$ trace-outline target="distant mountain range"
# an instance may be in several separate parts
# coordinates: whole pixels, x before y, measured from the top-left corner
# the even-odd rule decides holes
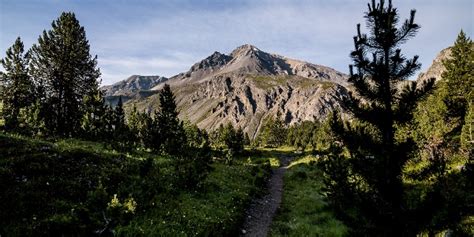
[[[167,82],[168,78],[159,76],[149,76],[133,75],[128,78],[122,81],[120,81],[111,85],[104,86],[101,88],[107,101],[115,105],[117,102],[119,97],[122,97],[122,100],[125,102],[131,99],[136,99],[149,96],[156,93],[156,91],[150,91],[150,89],[163,82]]]
[[[165,83],[170,85],[175,95],[181,119],[187,120],[207,130],[212,130],[223,124],[232,123],[235,127],[240,126],[251,138],[257,135],[267,118],[272,117],[282,119],[288,124],[292,124],[307,120],[321,120],[333,111],[341,109],[341,102],[348,94],[348,76],[331,68],[264,52],[252,45],[247,44],[237,48],[227,55],[217,52],[191,66],[189,70],[169,78],[154,76],[132,76],[125,80],[102,88],[108,102],[113,104],[117,102],[118,96],[122,96],[127,110],[134,104],[142,111],[152,111],[159,108],[159,97],[157,93]],[[441,73],[438,69],[433,69],[424,74],[419,78],[436,76]]]

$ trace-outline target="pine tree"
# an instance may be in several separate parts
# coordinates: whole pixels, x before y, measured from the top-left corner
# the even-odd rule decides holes
[[[343,122],[339,119],[333,119],[332,129],[345,146],[349,148],[350,156],[348,162],[335,158],[326,170],[329,174],[333,174],[330,186],[334,203],[343,219],[355,230],[354,234],[378,236],[415,236],[418,226],[408,217],[409,208],[402,179],[402,169],[410,158],[415,146],[411,139],[397,140],[395,136],[398,128],[405,125],[411,120],[416,103],[432,88],[433,80],[418,86],[415,82],[409,82],[401,89],[400,83],[407,80],[420,66],[417,55],[407,60],[401,53],[400,46],[415,35],[419,27],[414,21],[415,10],[411,11],[410,17],[398,28],[399,16],[391,1],[386,2],[381,0],[376,4],[374,0],[368,6],[368,11],[365,16],[370,35],[361,34],[360,24],[357,25],[357,34],[354,38],[355,50],[350,54],[355,64],[350,66],[350,82],[356,91],[345,104],[347,108],[359,122],[351,125]]]
[[[449,108],[449,115],[453,117],[463,118],[466,113],[468,105],[470,99],[474,98],[474,94],[473,90],[474,84],[474,44],[470,38],[466,36],[464,32],[461,30],[451,50],[451,57],[443,61],[443,64],[446,69],[442,75],[442,79],[441,83],[445,84],[446,90],[450,92],[445,102]]]
[[[443,61],[443,63],[446,68],[433,94],[432,94],[419,104],[415,116],[417,124],[417,141],[421,147],[427,148],[430,150],[440,150],[452,157],[457,152],[461,145],[461,141],[460,137],[463,125],[466,121],[465,117],[467,112],[469,101],[474,99],[473,84],[474,86],[474,43],[461,31],[458,36],[453,47],[451,49],[451,58]]]
[[[183,125],[178,118],[178,113],[176,105],[174,96],[169,85],[165,84],[159,95],[160,97],[160,103],[161,109],[156,116],[157,125],[160,129],[159,134],[161,146],[162,151],[172,155],[176,155],[180,154],[180,150],[186,145],[186,136],[184,130]]]
[[[13,45],[7,49],[5,58],[0,61],[6,73],[2,73],[2,82],[1,80],[3,95],[1,99],[3,102],[3,112],[2,112],[5,122],[5,128],[8,130],[14,130],[18,128],[19,124],[19,118],[20,110],[24,109],[33,103],[35,99],[33,84],[28,75],[28,63],[27,56],[24,52],[24,45],[19,36]]]
[[[38,44],[34,45],[31,50],[31,58],[30,71],[36,84],[39,85],[38,92],[42,98],[41,102],[44,103],[44,114],[47,128],[54,134],[67,136],[76,134],[79,130],[81,119],[84,112],[83,97],[93,92],[98,90],[100,72],[97,68],[97,58],[90,55],[90,48],[84,28],[80,25],[74,13],[62,13],[58,19],[52,22],[52,29],[48,31],[44,31],[38,40]]]
[[[244,150],[244,144],[245,142],[244,133],[241,127],[239,127],[235,133],[234,143],[233,148],[237,154],[241,154]]]
[[[131,111],[126,119],[126,123],[129,131],[130,131],[130,138],[129,138],[132,142],[134,146],[142,145],[139,132],[140,130],[140,115],[135,104],[134,103]]]
[[[126,124],[125,117],[125,113],[123,107],[122,97],[120,96],[117,104],[113,111],[113,136],[114,146],[118,149],[125,149],[130,148],[133,144],[133,143],[130,139],[130,133],[127,125]]]
[[[125,119],[125,113],[123,107],[122,97],[120,95],[117,105],[114,107],[113,112],[114,116],[113,117],[114,136],[120,140],[122,140],[118,137],[128,132],[125,131],[126,124]]]
[[[26,108],[25,113],[26,113],[25,118],[25,122],[26,126],[28,129],[30,134],[34,136],[47,136],[45,126],[45,122],[42,116],[41,115],[41,104],[38,98],[36,101]]]
[[[452,121],[451,131],[449,131],[449,136],[453,139],[448,139],[451,144],[456,144],[455,149],[459,147],[461,141],[460,137],[465,117],[468,111],[469,103],[474,101],[474,44],[471,39],[467,37],[463,31],[461,30],[451,50],[451,57],[442,62],[446,69],[442,75],[442,79],[440,82],[440,87],[445,93],[442,98],[440,98],[445,105],[447,110],[443,117]]]
[[[278,147],[284,144],[287,137],[287,132],[283,121],[271,117],[267,121],[264,126],[261,135],[261,139],[263,144],[270,147]]]
[[[206,131],[200,129],[194,124],[189,123],[191,122],[184,122],[184,127],[187,139],[187,146],[190,148],[201,148],[209,145],[208,135],[207,135]]]
[[[427,216],[433,217],[431,223],[426,228],[433,232],[439,231],[449,228],[458,229],[457,225],[462,226],[462,218],[472,215],[472,211],[467,208],[473,197],[471,185],[473,163],[472,156],[472,144],[466,136],[472,123],[472,114],[469,116],[469,101],[473,101],[472,94],[474,60],[474,43],[461,31],[454,45],[451,49],[451,57],[443,62],[446,68],[433,93],[420,103],[415,114],[415,126],[409,128],[413,134],[420,150],[421,157],[425,162],[429,161],[428,166],[421,170],[417,176],[417,180],[428,180],[432,185],[425,187],[430,195],[426,195],[426,199],[432,202],[429,206],[434,208],[426,208]],[[457,163],[463,162],[462,169],[454,172],[448,170],[453,161]],[[455,232],[455,236],[465,236]],[[466,236],[472,235],[472,227],[471,233]]]
[[[82,133],[85,138],[95,140],[104,139],[107,135],[105,131],[106,129],[106,123],[105,119],[106,107],[102,93],[99,89],[95,92],[85,96],[83,101],[84,105],[83,111],[83,116],[81,122]]]
[[[468,156],[472,158],[474,155],[474,100],[472,100],[469,104],[467,113],[465,117],[465,122],[462,129],[461,143],[463,148],[464,148]]]
[[[160,137],[158,136],[156,132],[158,128],[156,124],[156,116],[154,120],[149,112],[141,112],[143,113],[139,113],[138,126],[139,124],[138,131],[139,137],[142,144],[145,148],[148,148],[154,150],[159,150],[161,146],[156,144],[155,145],[156,139]]]

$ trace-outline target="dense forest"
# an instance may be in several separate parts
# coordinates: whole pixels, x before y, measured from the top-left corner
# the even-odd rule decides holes
[[[254,140],[242,128],[228,124],[209,132],[180,119],[172,87],[165,85],[159,92],[160,109],[151,112],[138,110],[132,103],[127,111],[120,97],[116,106],[106,104],[100,86],[100,73],[97,56],[91,55],[85,29],[80,24],[74,13],[64,12],[39,37],[37,43],[26,50],[20,36],[6,52],[6,56],[0,62],[4,69],[0,77],[0,236],[234,236],[242,233],[241,226],[251,201],[266,194],[267,182],[283,157],[290,157],[294,160],[284,178],[283,200],[271,226],[271,236],[474,236],[474,117],[474,42],[461,30],[451,49],[451,57],[443,61],[445,71],[438,80],[414,81],[409,79],[419,70],[418,56],[406,57],[400,47],[416,34],[420,27],[415,21],[415,10],[401,25],[397,9],[388,1],[371,1],[365,14],[367,34],[361,24],[357,25],[349,77],[350,93],[341,111],[335,111],[323,121],[306,121],[290,125],[280,118],[268,117]]]

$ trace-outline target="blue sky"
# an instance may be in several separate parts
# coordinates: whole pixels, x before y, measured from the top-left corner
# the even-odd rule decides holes
[[[14,41],[20,35],[28,49],[33,44],[44,29],[49,30],[52,22],[64,11],[73,11],[85,29],[91,46],[91,53],[97,55],[102,74],[102,84],[110,84],[134,74],[171,76],[189,69],[191,65],[216,51],[228,53],[238,46],[247,43],[252,44],[265,51],[332,67],[346,74],[350,60],[348,55],[353,48],[353,36],[356,32],[356,23],[364,23],[363,14],[366,10],[368,0],[205,0],[198,1],[184,0],[165,0],[161,1],[143,0],[126,1],[122,0],[0,0],[0,58],[5,57],[5,51]],[[417,36],[406,44],[402,49],[406,56],[418,54],[425,70],[440,50],[449,46],[453,43],[461,28],[472,38],[473,33],[474,11],[472,0],[393,0],[403,19],[409,16],[410,9],[417,9],[416,20],[422,27]]]

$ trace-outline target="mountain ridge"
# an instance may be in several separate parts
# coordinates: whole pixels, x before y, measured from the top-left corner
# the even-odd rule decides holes
[[[175,95],[181,119],[189,121],[206,130],[213,130],[224,124],[230,123],[236,127],[241,127],[250,136],[255,138],[267,117],[275,117],[283,120],[288,124],[292,124],[307,120],[319,120],[325,117],[334,110],[341,110],[341,103],[348,90],[343,86],[347,84],[347,76],[329,67],[313,64],[302,61],[264,52],[252,45],[247,44],[238,47],[228,54],[223,54],[217,51],[191,66],[188,71],[181,73],[169,78],[165,83],[170,85]],[[147,97],[140,97],[129,101],[125,104],[128,109],[134,104],[142,111],[152,111],[159,108],[159,95],[153,94]],[[159,83],[149,91],[157,91],[161,89],[164,83]]]
[[[262,75],[292,75],[323,80],[331,80],[342,85],[347,85],[346,75],[326,66],[318,65],[274,54],[267,53],[250,44],[245,44],[236,48],[228,55],[216,51],[212,54],[199,62],[195,63],[189,70],[171,77],[167,83],[171,85],[179,85],[179,84],[206,80],[213,77],[229,73],[241,75],[253,74]],[[160,90],[162,85],[158,85],[151,90]]]

